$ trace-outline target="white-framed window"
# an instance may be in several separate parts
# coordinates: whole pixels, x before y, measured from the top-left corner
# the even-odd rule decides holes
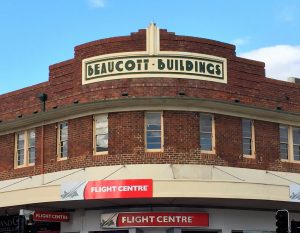
[[[201,152],[210,153],[215,153],[215,132],[214,115],[212,114],[204,113],[200,113],[200,119],[199,124],[200,130],[200,146]]]
[[[246,157],[255,157],[255,143],[254,128],[254,124],[253,120],[249,119],[242,119],[242,137],[243,151],[243,155]]]
[[[296,162],[300,162],[300,127],[296,127],[284,125],[280,125],[279,127],[280,131],[280,156],[281,160],[285,161]]]
[[[288,160],[289,154],[289,127],[285,125],[281,125],[279,126],[280,130],[280,156],[282,160]]]
[[[151,152],[159,152],[163,151],[163,116],[162,112],[146,112],[145,115],[145,147],[146,151]]]
[[[108,152],[108,114],[100,114],[102,115],[98,115],[94,116],[94,154],[107,154]]]
[[[29,129],[31,130],[26,130],[15,133],[15,166],[16,168],[29,166],[33,166],[35,163],[35,158],[36,154],[35,150],[36,138],[35,130],[33,129]]]
[[[58,123],[57,128],[57,156],[59,160],[62,159],[66,159],[68,155],[68,123],[69,122],[66,121]]]
[[[294,161],[300,161],[300,128],[294,127],[293,128],[293,157]]]

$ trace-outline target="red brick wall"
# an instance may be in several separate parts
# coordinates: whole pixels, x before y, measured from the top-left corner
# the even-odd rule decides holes
[[[280,147],[279,134],[279,124],[256,120],[255,122],[254,120],[255,132],[255,140],[257,143],[255,150],[256,148],[256,156],[258,161],[260,161],[266,166],[265,169],[272,169],[272,167],[268,165],[277,161],[275,160],[279,160]]]
[[[228,162],[229,165],[234,166],[239,160],[243,159],[242,133],[242,129],[241,118],[234,117],[221,115],[216,114],[215,117],[216,144],[216,150],[218,155],[223,159]]]
[[[163,112],[164,126],[164,148],[167,153],[189,153],[192,151],[199,149],[199,114],[194,112],[165,111]]]
[[[135,155],[140,153],[144,151],[144,112],[133,112],[111,113],[109,115],[109,154],[116,156],[123,154],[130,154],[133,160],[135,160]]]
[[[88,116],[79,118],[75,119],[72,119],[68,121],[68,157],[88,156],[92,154],[91,148],[93,148],[93,120],[92,116]]]
[[[1,154],[0,159],[0,180],[27,176],[38,174],[83,167],[116,165],[129,164],[145,164],[149,163],[172,164],[195,164],[229,166],[271,170],[300,172],[300,164],[281,162],[279,155],[279,124],[255,120],[255,135],[256,159],[243,158],[242,153],[242,131],[241,118],[215,114],[216,144],[216,154],[202,154],[199,147],[199,112],[163,111],[164,129],[164,152],[156,153],[145,152],[144,141],[144,116],[145,112],[141,111],[109,113],[109,153],[106,155],[93,155],[93,142],[92,138],[93,116],[88,116],[69,120],[69,151],[67,160],[58,161],[56,155],[56,124],[51,124],[44,126],[44,153],[42,153],[42,127],[36,128],[36,165],[32,167],[14,169],[14,134],[5,135],[0,137]],[[42,162],[44,166],[42,170]]]
[[[91,102],[103,99],[113,99],[120,98],[122,91],[126,90],[130,97],[172,96],[176,96],[179,90],[185,90],[187,97],[204,98],[231,102],[238,98],[242,104],[275,110],[279,107],[284,111],[294,112],[298,113],[300,110],[300,104],[299,85],[265,78],[264,63],[253,61],[241,58],[235,56],[235,46],[210,40],[185,36],[178,36],[165,30],[161,30],[161,50],[167,50],[191,52],[206,54],[227,58],[228,66],[228,84],[223,84],[211,82],[194,80],[183,80],[163,78],[131,79],[123,79],[96,83],[82,86],[81,83],[81,74],[82,59],[109,53],[136,51],[145,51],[146,47],[146,35],[145,30],[141,30],[128,36],[104,39],[92,42],[75,47],[75,55],[73,59],[56,64],[50,66],[49,82],[40,84],[0,96],[0,120],[4,121],[18,119],[18,116],[30,116],[37,111],[41,111],[41,105],[36,94],[43,92],[47,93],[48,97],[46,109],[49,110],[56,106],[63,106],[72,104],[77,99],[80,103]]]
[[[54,163],[57,159],[57,124],[53,123],[53,124],[46,125],[44,128],[44,159],[43,159],[45,164],[50,163]]]
[[[161,50],[167,50],[191,52],[206,54],[227,58],[228,66],[228,84],[194,80],[162,78],[124,79],[94,83],[81,86],[81,73],[82,59],[109,53],[137,51],[146,51],[146,30],[141,30],[128,36],[112,38],[92,42],[75,47],[75,55],[72,59],[50,66],[49,81],[30,87],[0,96],[0,124],[23,117],[32,117],[35,111],[41,112],[41,104],[36,95],[43,92],[47,94],[46,110],[59,111],[60,107],[72,105],[76,99],[81,103],[87,103],[109,99],[119,99],[124,91],[128,92],[128,98],[149,97],[177,97],[179,91],[184,90],[187,97],[207,99],[232,103],[237,99],[244,105],[272,110],[276,110],[278,106],[284,111],[300,113],[300,85],[265,78],[263,63],[235,57],[235,46],[211,40],[176,35],[161,29]],[[64,161],[57,161],[56,152],[56,124],[50,124],[36,129],[37,135],[37,157],[36,166],[22,169],[13,169],[14,139],[14,134],[0,136],[0,178],[4,179],[29,175],[88,166],[96,166],[117,164],[146,163],[173,163],[208,164],[300,172],[300,164],[282,163],[279,159],[279,145],[278,124],[259,121],[255,121],[257,159],[245,159],[242,155],[241,126],[241,119],[217,114],[215,119],[216,125],[216,155],[206,154],[201,154],[199,147],[199,113],[174,111],[164,111],[165,144],[163,153],[145,153],[144,146],[144,111],[136,112],[109,113],[109,154],[105,156],[93,156],[92,131],[92,116],[69,120],[69,158]],[[42,141],[42,131],[45,135]]]
[[[2,171],[9,170],[13,170],[14,166],[14,155],[13,157],[14,151],[14,143],[15,139],[14,138],[14,134],[10,134],[6,135],[0,136],[0,149],[1,147],[0,154],[0,172]]]

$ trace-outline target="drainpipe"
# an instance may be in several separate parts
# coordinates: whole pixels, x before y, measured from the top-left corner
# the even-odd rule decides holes
[[[42,180],[42,184],[44,184],[44,121],[42,126],[41,133],[41,170]],[[43,93],[41,93],[37,95],[37,96],[41,102],[41,111],[44,112],[45,112],[46,108],[47,94]]]
[[[42,184],[44,184],[44,121],[42,127],[41,132],[42,130],[41,135],[41,170],[42,180]]]

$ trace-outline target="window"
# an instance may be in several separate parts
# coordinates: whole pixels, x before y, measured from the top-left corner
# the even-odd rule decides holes
[[[254,128],[253,121],[249,119],[242,119],[242,129],[243,147],[243,152],[244,156],[252,157],[255,155],[255,151],[254,134]]]
[[[58,159],[63,159],[67,158],[68,150],[68,124],[65,120],[65,122],[58,123],[58,134],[57,136],[58,140],[57,151]]]
[[[22,131],[15,134],[15,167],[19,167],[30,166],[35,164],[35,138],[36,140],[35,130],[31,129],[31,130]]]
[[[284,125],[280,125],[280,159],[285,160],[293,162],[300,162],[300,129],[299,127],[295,127]]]
[[[281,159],[283,159],[287,160],[288,158],[288,126],[282,125],[280,125],[280,155]]]
[[[103,154],[108,152],[108,114],[102,114],[94,117],[94,150],[95,154]]]
[[[213,154],[215,149],[214,130],[214,118],[212,114],[207,114],[201,113],[200,116],[200,145],[201,151],[208,152],[213,152]]]
[[[295,128],[294,126],[293,131],[293,150],[294,160],[296,161],[300,161],[300,128]]]
[[[162,151],[163,147],[163,138],[162,134],[163,130],[162,121],[162,112],[146,112],[145,117],[145,146],[147,151]]]

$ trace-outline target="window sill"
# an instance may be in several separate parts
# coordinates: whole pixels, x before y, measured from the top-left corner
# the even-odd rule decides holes
[[[61,157],[57,155],[57,161],[63,161],[68,159],[68,156],[64,157]]]
[[[290,163],[300,164],[300,161],[294,160],[281,159],[281,162]]]
[[[162,153],[165,151],[162,149],[147,149],[146,148],[145,153]]]
[[[36,165],[34,164],[29,164],[27,165],[15,166],[14,169],[19,169],[26,168],[33,167]]]
[[[101,152],[97,152],[95,153],[94,151],[94,156],[103,155],[108,155],[108,151],[105,151]]]
[[[243,154],[243,158],[255,159],[256,158],[255,155],[249,155]]]
[[[216,155],[216,152],[215,151],[201,150],[200,149],[200,153],[203,154],[207,154]]]

